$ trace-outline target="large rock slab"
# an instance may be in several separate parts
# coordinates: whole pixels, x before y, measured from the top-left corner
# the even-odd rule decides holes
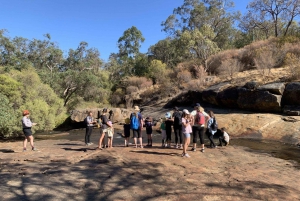
[[[236,108],[238,107],[237,103],[239,92],[238,94],[238,89],[241,87],[229,87],[222,91],[217,94],[217,99],[219,103],[223,106],[230,108]]]
[[[282,102],[283,105],[300,105],[300,82],[291,82],[293,83],[288,83],[285,88],[283,95]]]
[[[281,82],[276,82],[278,83],[269,83],[261,86],[256,89],[263,91],[268,91],[273,94],[279,95],[283,95],[283,94],[285,87],[285,83]]]
[[[222,83],[215,85],[211,86],[202,92],[202,98],[205,102],[216,105],[220,105],[220,102],[219,102],[217,97],[219,92],[221,92],[225,89],[231,86],[231,84],[227,82],[223,83]]]
[[[239,108],[248,110],[266,112],[281,112],[281,100],[282,96],[273,94],[267,91],[251,90],[245,88],[241,88],[238,90],[239,96],[237,102]]]
[[[295,106],[285,105],[283,109],[283,113],[288,115],[295,116],[300,116],[300,106]]]

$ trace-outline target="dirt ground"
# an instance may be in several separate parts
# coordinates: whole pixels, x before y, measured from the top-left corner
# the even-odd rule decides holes
[[[232,145],[215,149],[206,149],[205,153],[198,152],[190,152],[191,158],[181,158],[181,150],[170,148],[162,148],[157,144],[151,148],[139,148],[116,146],[112,149],[94,150],[95,146],[85,147],[81,141],[57,140],[49,140],[35,141],[39,151],[32,151],[22,152],[22,141],[0,143],[0,166],[1,188],[0,200],[10,201],[15,200],[205,200],[209,201],[228,200],[241,200],[245,201],[258,200],[300,200],[300,187],[299,183],[300,173],[299,163],[276,158],[243,147]]]

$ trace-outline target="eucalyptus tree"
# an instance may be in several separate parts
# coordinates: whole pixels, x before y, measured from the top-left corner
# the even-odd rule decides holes
[[[288,35],[290,29],[296,19],[300,14],[300,0],[253,0],[247,5],[248,12],[243,16],[239,26],[246,31],[251,32],[256,29],[263,31],[266,37],[275,36],[275,37]]]
[[[240,12],[229,12],[232,7],[234,7],[234,3],[232,1],[228,0],[184,0],[183,5],[173,10],[173,14],[168,17],[161,25],[163,26],[163,31],[167,32],[170,36],[177,37],[185,31],[191,31],[199,29],[204,26],[210,26],[215,34],[214,38],[212,40],[217,43],[220,48],[224,48],[228,46],[229,41],[230,37],[235,30],[233,27],[233,25],[240,15]]]

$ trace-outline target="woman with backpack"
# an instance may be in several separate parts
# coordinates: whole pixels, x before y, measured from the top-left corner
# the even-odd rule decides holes
[[[197,103],[195,107],[195,111],[192,112],[194,123],[192,127],[193,139],[193,146],[192,151],[196,152],[197,140],[197,136],[199,136],[201,145],[201,152],[204,152],[204,137],[205,127],[205,123],[209,118],[208,114],[206,113],[205,112],[203,108],[201,107],[199,103]]]
[[[210,119],[209,119],[207,124],[208,134],[208,138],[210,141],[210,146],[211,148],[215,148],[217,147],[214,142],[213,139],[214,134],[217,132],[217,122],[214,114],[213,111],[209,111],[209,113]]]

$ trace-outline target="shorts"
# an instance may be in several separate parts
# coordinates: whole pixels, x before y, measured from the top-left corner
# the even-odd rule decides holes
[[[166,138],[166,131],[165,130],[161,130],[162,138],[164,141]]]
[[[23,132],[26,137],[28,137],[32,135],[32,133],[31,128],[23,128]]]
[[[186,138],[190,138],[191,134],[189,133],[183,133],[185,139]]]
[[[100,132],[100,134],[103,134],[109,131],[108,130],[107,128],[103,129],[101,127]]]
[[[142,137],[141,134],[141,130],[140,129],[134,130],[133,128],[133,137],[136,138],[141,138]]]

